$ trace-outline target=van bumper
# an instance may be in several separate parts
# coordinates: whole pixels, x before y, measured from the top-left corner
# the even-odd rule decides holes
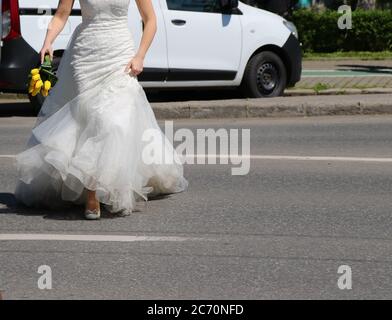
[[[30,70],[39,64],[39,54],[21,37],[18,38],[3,42],[0,67],[0,90],[4,92],[26,92],[27,88],[27,77]]]
[[[301,77],[302,69],[302,52],[300,43],[296,37],[292,34],[291,34],[282,48],[284,52],[287,66],[289,71],[288,76],[288,81],[287,85],[290,87],[295,85],[296,83],[300,81]]]

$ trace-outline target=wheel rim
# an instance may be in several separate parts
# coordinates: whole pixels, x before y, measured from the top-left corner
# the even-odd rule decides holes
[[[276,88],[279,81],[279,74],[278,70],[275,65],[269,62],[264,62],[257,71],[257,85],[260,91],[264,93],[269,93],[273,92],[275,88]]]

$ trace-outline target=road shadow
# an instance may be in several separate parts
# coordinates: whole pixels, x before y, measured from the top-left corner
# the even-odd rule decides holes
[[[387,66],[375,65],[370,65],[350,64],[338,64],[337,66],[339,71],[346,71],[363,72],[390,75],[392,75],[392,67]]]
[[[81,206],[71,205],[69,207],[53,208],[40,208],[28,207],[16,201],[14,194],[10,193],[0,193],[0,215],[5,214],[10,214],[28,216],[40,216],[44,219],[59,220],[83,220],[83,209]]]
[[[183,90],[176,89],[172,89],[168,88],[164,90],[145,89],[147,98],[151,102],[177,102],[194,100],[198,101],[213,100],[217,100],[238,99],[245,98],[241,91],[234,88],[228,88],[218,88],[220,89],[203,88],[181,89]]]
[[[50,208],[42,208],[28,207],[17,201],[13,193],[0,193],[0,215],[5,214],[10,214],[28,216],[40,216],[44,219],[55,220],[85,220],[84,215],[84,205],[78,205],[71,203],[62,205],[62,206]],[[123,215],[116,213],[112,213],[107,210],[103,204],[101,204],[101,219],[110,219],[123,218]],[[170,194],[165,194],[148,197],[148,201],[154,201],[166,199],[170,197]],[[144,202],[140,202],[132,214],[137,213],[142,213],[146,203]]]
[[[10,117],[14,116],[25,117],[35,117],[36,113],[33,109],[29,102],[15,100],[14,102],[9,102],[1,103],[1,100],[0,103],[0,117]]]

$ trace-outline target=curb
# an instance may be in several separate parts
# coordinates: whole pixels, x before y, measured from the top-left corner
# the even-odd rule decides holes
[[[175,102],[165,103],[151,103],[156,117],[161,120],[178,119],[249,118],[284,117],[301,117],[316,116],[339,115],[369,115],[392,114],[392,94],[382,94],[362,95],[358,94],[345,96],[343,100],[341,95],[316,96],[310,96],[305,99],[301,96],[293,97],[288,97],[244,99],[200,101]]]
[[[0,92],[0,100],[11,100],[28,99],[28,95],[27,94],[15,93],[6,93]]]

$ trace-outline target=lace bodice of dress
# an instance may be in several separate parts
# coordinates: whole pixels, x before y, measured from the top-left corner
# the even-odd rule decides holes
[[[85,22],[85,20],[106,19],[110,19],[114,20],[123,19],[127,20],[128,13],[128,9],[130,4],[130,0],[80,0],[80,4],[82,13],[82,17]]]

